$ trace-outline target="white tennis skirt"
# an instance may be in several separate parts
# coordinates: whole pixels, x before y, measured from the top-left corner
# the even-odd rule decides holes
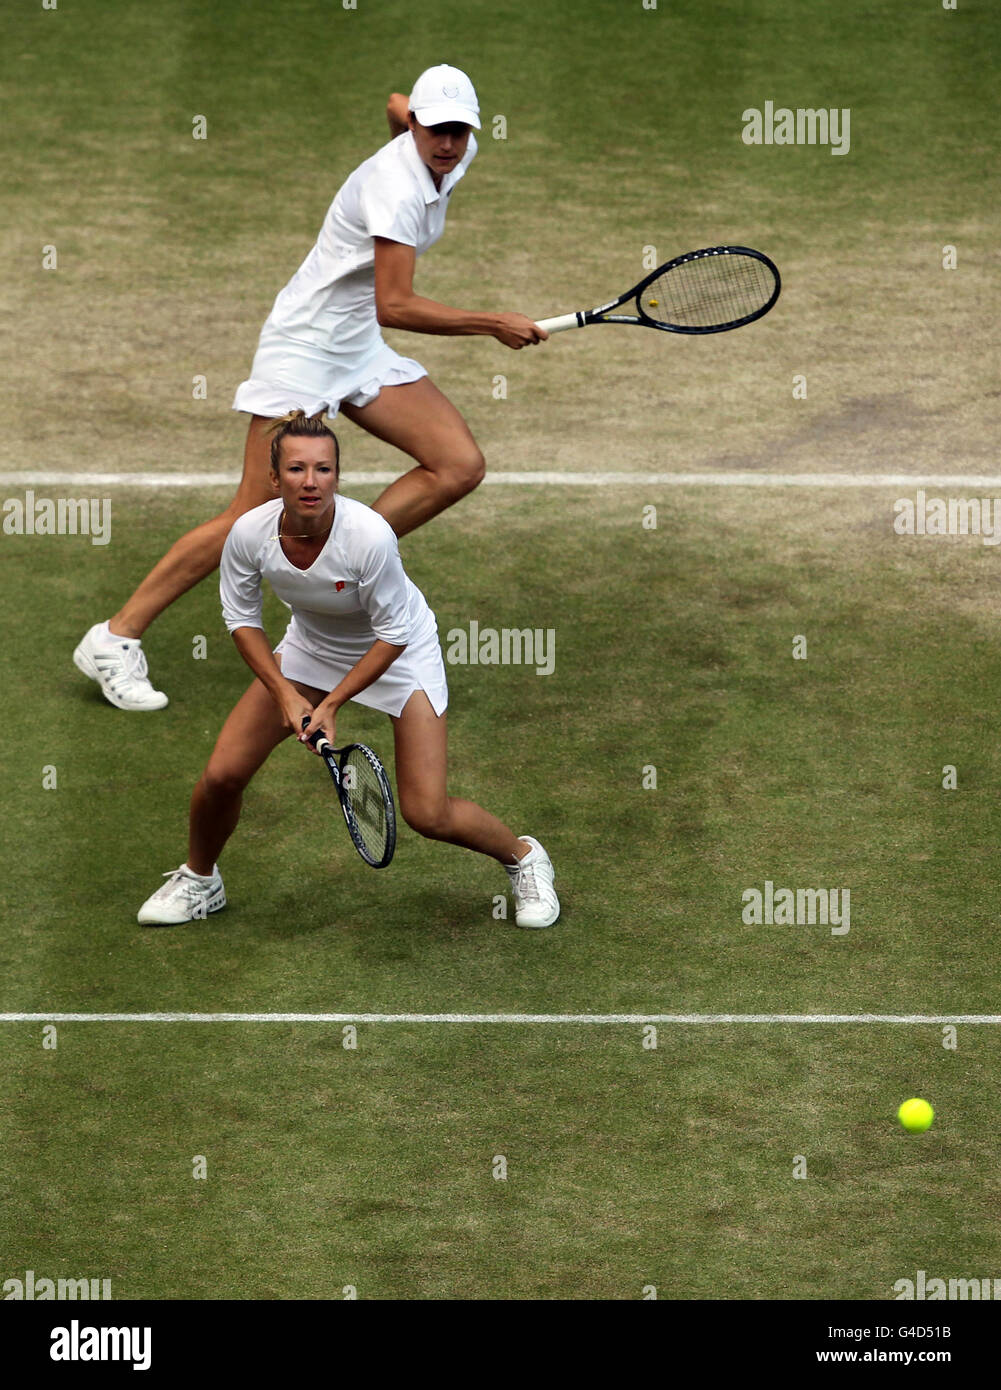
[[[325,351],[317,345],[289,337],[266,323],[261,334],[250,377],[237,388],[232,408],[271,419],[279,417],[293,409],[303,409],[309,417],[323,412],[332,418],[336,416],[342,401],[360,408],[374,401],[383,387],[405,384],[427,376],[426,369],[416,360],[401,356],[380,338],[378,348],[360,363]]]
[[[399,716],[411,695],[418,689],[425,692],[436,715],[441,715],[448,706],[447,678],[436,626],[432,621],[428,633],[410,644],[379,679],[352,698],[356,702],[395,717]],[[321,653],[298,642],[293,622],[274,651],[280,658],[282,672],[288,679],[317,688],[327,693],[335,689],[365,652],[346,652],[342,655],[326,652]]]

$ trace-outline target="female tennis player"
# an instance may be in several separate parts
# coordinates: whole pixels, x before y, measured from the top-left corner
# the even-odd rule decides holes
[[[480,129],[478,99],[468,76],[443,64],[422,73],[409,98],[394,92],[386,105],[392,140],[351,174],[335,196],[313,249],[277,298],[263,328],[249,378],[238,387],[232,408],[251,414],[241,483],[232,502],[222,513],[178,540],[111,620],[92,626],[74,652],[76,667],[99,683],[106,698],[119,709],[152,710],[166,706],[168,696],[152,687],[140,637],[159,613],[216,567],[233,521],[270,498],[268,432],[271,421],[293,409],[345,417],[410,456],[416,465],[388,487],[372,505],[402,537],[471,491],[484,476],[484,459],[464,419],[416,360],[400,356],[383,341],[380,327],[443,335],[488,335],[517,350],[549,336],[522,313],[477,312],[452,308],[417,295],[413,286],[416,259],[442,236],[449,199],[477,151],[473,128]]]
[[[476,804],[447,795],[446,676],[433,611],[403,570],[394,531],[382,517],[358,501],[338,496],[339,451],[336,438],[319,415],[311,419],[298,411],[276,427],[271,444],[271,476],[279,497],[245,513],[233,526],[222,554],[220,584],[224,620],[255,679],[228,717],[190,803],[189,857],[139,909],[140,924],[169,925],[204,917],[227,903],[217,860],[239,819],[243,790],[273,749],[293,732],[304,742],[318,728],[334,743],[337,711],[349,699],[386,712],[393,720],[399,805],[405,821],[421,835],[466,847],[497,859],[510,875],[518,926],[540,928],[552,925],[560,914],[552,864],[544,848],[531,836],[516,837],[501,821]],[[273,653],[261,624],[263,578],[293,611],[288,630]]]

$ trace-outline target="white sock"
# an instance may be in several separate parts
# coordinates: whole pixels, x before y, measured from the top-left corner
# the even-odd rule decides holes
[[[186,861],[184,867],[195,877],[208,884],[214,877],[217,866],[214,866],[213,873],[209,875],[200,875],[195,873],[195,872]]]
[[[131,645],[140,643],[142,639],[134,638],[130,638],[111,632],[108,621],[104,621],[101,625],[99,634],[97,639],[100,643],[112,645],[117,644],[126,644]]]

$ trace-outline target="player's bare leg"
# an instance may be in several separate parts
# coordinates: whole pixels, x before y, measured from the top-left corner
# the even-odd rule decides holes
[[[189,817],[189,850],[187,864],[197,874],[210,875],[224,846],[238,823],[244,789],[275,748],[291,734],[275,701],[260,680],[255,680],[228,716],[207,764],[192,794]],[[296,688],[315,707],[327,693],[296,682]]]
[[[426,837],[460,845],[497,859],[507,871],[515,903],[517,925],[535,929],[551,926],[559,917],[560,905],[554,886],[554,867],[544,848],[533,837],[517,838],[502,822],[475,803],[447,795],[447,742],[446,715],[436,716],[425,692],[417,691],[410,697],[400,716],[394,720],[397,784],[401,812],[410,827]]]
[[[490,856],[506,864],[515,864],[532,846],[520,840],[498,819],[476,803],[449,796],[447,790],[447,714],[436,716],[427,696],[423,691],[414,691],[399,717],[393,718],[396,761],[396,775],[401,814],[411,828],[428,838],[449,842]]]
[[[243,475],[236,494],[226,510],[181,537],[146,577],[122,607],[109,621],[110,633],[128,638],[139,638],[154,619],[177,598],[218,567],[226,538],[235,520],[245,512],[272,499],[275,495],[269,481],[270,441],[265,432],[271,421],[255,415],[251,419],[245,449]]]
[[[244,788],[275,746],[291,734],[276,704],[260,680],[255,680],[228,717],[207,765],[192,795],[189,823],[189,854],[187,862],[163,876],[167,879],[140,907],[137,920],[144,926],[170,926],[205,918],[227,905],[224,885],[216,861],[239,819]],[[300,693],[313,705],[323,698],[324,692],[296,683]]]
[[[463,417],[445,395],[426,377],[404,385],[384,387],[374,401],[362,408],[342,403],[341,413],[365,430],[414,458],[418,464],[388,487],[371,506],[389,522],[398,537],[407,534],[473,490],[484,477],[485,461]]]
[[[79,670],[99,684],[106,699],[120,709],[135,711],[163,709],[168,703],[165,693],[153,689],[140,639],[146,628],[162,610],[218,566],[229,529],[242,513],[274,496],[269,477],[270,443],[265,433],[269,420],[252,415],[245,448],[244,471],[236,496],[223,513],[182,537],[147,576],[122,608],[107,622],[92,626],[75,649],[73,659]]]

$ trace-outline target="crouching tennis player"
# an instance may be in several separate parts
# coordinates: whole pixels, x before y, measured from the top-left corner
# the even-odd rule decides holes
[[[302,742],[318,728],[334,743],[337,710],[350,699],[387,713],[393,720],[398,798],[403,818],[418,833],[492,856],[510,876],[519,927],[545,928],[560,915],[552,863],[542,846],[530,836],[517,837],[502,822],[475,803],[447,795],[446,676],[433,611],[403,569],[395,535],[387,521],[364,504],[337,495],[339,451],[335,436],[318,415],[309,419],[301,410],[278,424],[271,442],[271,475],[280,496],[243,514],[231,529],[222,555],[220,585],[224,619],[239,651],[257,677],[229,715],[191,800],[188,858],[142,906],[137,919],[144,925],[170,925],[200,918],[225,906],[226,897],[216,861],[238,822],[243,791],[274,748],[294,731]],[[261,624],[263,578],[293,611],[286,634],[273,653]]]

